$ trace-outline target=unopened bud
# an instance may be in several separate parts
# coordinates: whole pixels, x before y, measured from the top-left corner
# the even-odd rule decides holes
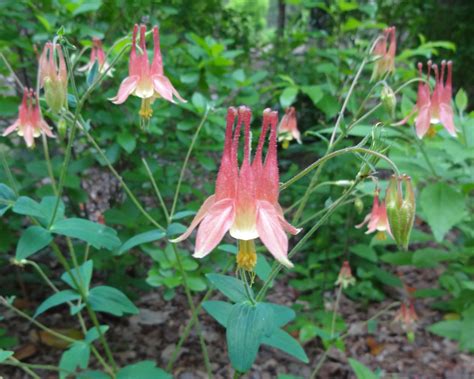
[[[364,208],[364,204],[361,198],[360,197],[356,197],[355,202],[354,200],[354,205],[356,210],[358,214],[361,214]]]
[[[61,82],[55,79],[52,79],[48,77],[44,81],[45,100],[52,112],[56,113],[56,114],[60,112],[61,108],[65,105],[67,94],[67,90]]]
[[[346,260],[345,260],[340,270],[337,280],[335,284],[340,285],[345,289],[349,286],[355,284],[355,279],[352,275],[351,268],[348,261]]]
[[[381,100],[382,104],[385,109],[390,115],[392,117],[394,116],[396,108],[397,102],[396,96],[393,90],[388,86],[384,86],[381,92]]]
[[[393,175],[390,181],[387,190],[385,199],[388,219],[393,237],[399,247],[404,250],[408,249],[409,240],[415,217],[416,205],[414,193],[410,177],[406,175],[398,176]],[[405,184],[405,192],[403,195],[402,184]]]

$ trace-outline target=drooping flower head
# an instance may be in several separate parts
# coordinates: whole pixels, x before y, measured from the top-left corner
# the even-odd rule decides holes
[[[23,137],[28,147],[30,148],[34,147],[34,138],[38,137],[43,133],[49,137],[54,138],[54,136],[46,122],[44,120],[42,116],[37,96],[32,89],[29,90],[25,88],[21,105],[19,107],[18,119],[1,134],[5,136],[17,131],[18,135]]]
[[[152,115],[151,105],[155,99],[161,97],[170,102],[175,103],[174,97],[178,98],[181,102],[186,102],[179,94],[173,86],[168,78],[164,75],[162,57],[160,48],[159,33],[158,26],[154,26],[153,31],[154,50],[152,62],[150,66],[146,46],[146,25],[139,26],[135,24],[133,32],[131,49],[129,63],[129,76],[123,80],[116,96],[110,100],[115,104],[123,104],[131,94],[142,99],[142,105],[139,113],[142,118],[146,119],[150,119]],[[136,42],[139,28],[140,30],[140,43],[139,41],[140,52],[137,52]]]
[[[85,72],[89,73],[92,69],[96,61],[98,65],[98,72],[103,74],[106,70],[108,76],[112,77],[112,73],[113,69],[108,70],[110,66],[106,60],[106,56],[104,50],[102,46],[102,41],[95,37],[92,39],[93,45],[91,49],[91,53],[89,62],[85,65],[77,69],[80,72]]]
[[[393,26],[385,29],[382,35],[378,38],[373,50],[373,54],[377,59],[375,63],[373,72],[372,76],[372,80],[381,78],[387,73],[393,73],[395,68],[396,42],[396,28]]]
[[[387,232],[391,237],[392,235],[390,227],[388,220],[386,206],[384,201],[379,201],[379,189],[375,190],[373,205],[370,213],[367,215],[362,223],[356,226],[356,228],[361,228],[367,224],[367,228],[366,235],[377,231],[377,238],[382,239],[386,239],[385,232]]]
[[[224,150],[219,171],[217,176],[215,193],[205,201],[186,232],[172,242],[179,242],[187,238],[199,224],[194,257],[201,258],[209,254],[229,231],[231,236],[239,240],[239,252],[237,259],[239,266],[250,271],[257,261],[253,239],[259,238],[277,260],[288,268],[293,266],[287,257],[288,249],[288,238],[285,231],[294,234],[300,232],[284,219],[283,212],[278,202],[279,194],[279,178],[277,156],[277,130],[278,118],[277,113],[268,109],[264,111],[262,129],[253,161],[251,161],[251,134],[250,130],[251,110],[241,106],[238,111],[234,108],[228,108]],[[239,142],[242,126],[244,130],[244,149],[240,171],[238,165]],[[269,129],[270,134],[266,157],[263,161],[263,150]],[[234,128],[236,116],[237,122]]]
[[[283,142],[282,145],[283,148],[287,148],[291,140],[295,139],[300,144],[302,143],[301,139],[301,135],[298,129],[297,124],[296,111],[294,107],[290,107],[286,109],[285,114],[282,118],[279,125],[278,130],[278,140]]]
[[[414,299],[409,299],[408,305],[406,302],[402,302],[400,308],[395,317],[394,321],[400,322],[403,328],[407,331],[414,331],[416,322],[419,319],[414,306]]]
[[[61,46],[58,44],[47,42],[45,45],[39,60],[39,76],[40,88],[44,88],[46,102],[53,112],[58,113],[65,104],[67,100],[67,88],[68,84],[67,69]]]
[[[432,64],[429,60],[427,63],[427,70],[426,81],[420,80],[418,84],[417,102],[411,113],[397,125],[405,124],[412,114],[416,113],[415,127],[417,136],[421,139],[426,135],[433,135],[435,132],[431,125],[441,123],[450,135],[456,137],[456,131],[451,103],[452,95],[452,62],[441,61],[441,74],[436,64]],[[429,83],[432,68],[435,74],[435,85],[432,94]],[[423,65],[420,61],[418,64],[419,78],[423,79]],[[444,75],[447,70],[446,81],[444,79]]]
[[[337,280],[335,284],[340,285],[345,289],[349,286],[354,285],[355,283],[355,279],[352,274],[351,268],[349,262],[345,260],[340,270]]]

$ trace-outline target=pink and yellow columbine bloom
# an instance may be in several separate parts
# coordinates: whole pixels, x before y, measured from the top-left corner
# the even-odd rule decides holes
[[[392,235],[387,215],[385,201],[380,202],[379,197],[379,191],[378,189],[375,191],[373,205],[370,213],[367,215],[362,223],[356,226],[356,228],[361,228],[367,224],[367,228],[366,235],[377,231],[377,238],[382,240],[386,238],[384,233],[387,232],[391,237]]]
[[[39,59],[39,74],[40,88],[44,88],[46,102],[53,112],[58,113],[65,104],[67,100],[67,85],[68,78],[67,69],[61,46],[58,44],[47,42]],[[54,56],[56,52],[57,57]]]
[[[282,118],[279,125],[278,130],[278,140],[283,142],[282,143],[283,148],[287,148],[291,140],[295,139],[300,144],[302,143],[301,139],[301,135],[298,129],[297,124],[296,111],[294,107],[290,107],[286,109],[285,114]]]
[[[441,73],[439,73],[437,65],[433,65],[431,61],[427,61],[427,73],[426,82],[421,80],[418,83],[417,102],[414,108],[407,117],[397,124],[405,124],[411,116],[416,113],[415,127],[417,136],[421,139],[427,134],[432,136],[435,132],[431,125],[441,123],[448,133],[454,137],[456,136],[456,130],[451,102],[452,96],[452,62],[441,61]],[[435,86],[432,93],[430,88],[429,81],[432,67],[435,74]],[[423,74],[423,67],[422,63],[418,63],[419,76],[422,80]],[[444,79],[445,71],[447,71],[447,75],[446,82]]]
[[[241,106],[238,111],[234,108],[228,108],[224,150],[216,182],[215,194],[209,197],[203,204],[186,232],[172,242],[178,242],[187,238],[198,225],[194,257],[201,258],[209,254],[219,243],[227,232],[239,241],[239,253],[237,257],[238,266],[248,270],[252,269],[256,261],[255,249],[253,240],[259,238],[277,260],[288,268],[293,266],[288,257],[288,237],[286,232],[296,235],[300,231],[286,221],[278,201],[279,195],[279,178],[277,156],[277,131],[278,117],[277,113],[268,109],[264,111],[262,129],[254,159],[251,163],[251,134],[250,130],[251,110]],[[244,125],[244,146],[243,161],[239,171],[238,164],[238,150],[241,126]],[[264,162],[262,155],[268,129],[270,129],[269,144]],[[236,116],[237,120],[235,128],[233,127]]]
[[[142,105],[139,113],[142,118],[146,119],[150,119],[152,115],[152,110],[151,105],[155,99],[161,97],[170,102],[175,103],[174,96],[182,102],[186,102],[179,94],[173,86],[168,78],[164,75],[162,57],[160,47],[158,26],[154,26],[153,30],[154,50],[152,62],[150,66],[145,42],[146,25],[140,25],[140,45],[141,53],[137,53],[136,43],[139,26],[136,24],[133,31],[132,44],[129,63],[129,76],[123,80],[116,96],[110,100],[115,104],[123,104],[131,94],[142,99]]]
[[[42,117],[38,99],[35,93],[31,90],[25,89],[24,92],[22,102],[19,109],[18,119],[1,134],[5,136],[17,131],[18,135],[23,137],[28,147],[30,148],[34,147],[34,138],[38,137],[43,133],[49,137],[54,138],[54,136],[49,127]]]
[[[356,284],[355,283],[355,279],[352,274],[351,268],[349,262],[345,259],[341,268],[336,282],[334,283],[337,285],[341,285],[345,290],[348,286]]]
[[[385,29],[382,36],[380,36],[374,47],[373,51],[373,55],[378,58],[375,64],[372,76],[372,79],[376,79],[380,78],[387,73],[393,73],[395,69],[396,41],[396,28],[393,26]]]
[[[405,302],[402,302],[401,306],[395,317],[394,321],[401,323],[403,328],[408,331],[413,331],[415,327],[416,322],[419,318],[415,310],[414,303],[413,299],[410,298],[408,306]]]
[[[103,49],[101,40],[97,38],[92,38],[93,45],[91,49],[91,53],[89,62],[85,65],[77,69],[80,72],[87,72],[89,73],[92,69],[96,61],[98,65],[98,72],[103,73],[107,71],[107,76],[112,76],[112,69],[108,70],[109,65],[106,59],[105,53]]]

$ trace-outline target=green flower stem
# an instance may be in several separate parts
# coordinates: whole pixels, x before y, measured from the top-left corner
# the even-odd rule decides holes
[[[178,269],[182,278],[188,305],[191,311],[191,316],[194,321],[196,325],[196,329],[199,337],[201,348],[207,373],[209,378],[213,377],[206,345],[205,341],[202,335],[201,325],[198,318],[198,313],[194,304],[193,300],[187,281],[187,275],[182,264],[181,258],[177,249],[176,244],[172,244],[174,253],[176,258],[176,261],[178,265]]]
[[[17,188],[16,183],[12,174],[10,168],[6,159],[4,151],[0,148],[0,156],[2,164],[3,167],[10,185],[16,196],[20,195],[19,194]]]
[[[368,324],[369,322],[374,320],[378,318],[390,310],[400,305],[400,302],[396,302],[392,303],[375,314],[370,318],[364,322],[364,325]],[[329,352],[329,347],[323,354],[319,360],[315,368],[310,377],[310,379],[315,379],[318,373],[326,359]],[[343,340],[349,335],[349,331],[347,331],[338,338],[342,340]]]
[[[208,106],[195,132],[184,161],[179,177],[174,197],[172,207],[170,213],[170,219],[172,219],[176,209],[178,199],[182,181],[184,176],[185,171],[190,157],[202,127],[207,119],[210,108]]]
[[[13,357],[11,357],[7,360],[9,361],[1,362],[0,365],[14,366],[17,367],[21,369],[30,376],[35,379],[40,379],[42,378],[31,369],[36,368],[31,366],[37,366],[37,365],[32,365],[23,363],[19,361]],[[55,365],[50,367],[55,367],[56,369]],[[43,365],[39,365],[38,366],[42,366]]]
[[[102,73],[98,77],[86,91],[83,96],[79,99],[77,92],[76,95],[76,99],[77,103],[72,122],[72,125],[66,149],[65,156],[61,170],[60,175],[58,189],[58,198],[56,202],[48,228],[51,227],[57,213],[61,197],[64,187],[64,183],[72,152],[72,147],[78,125],[78,121],[80,113],[87,99],[94,90],[102,81],[109,70],[116,64],[123,54],[128,45],[125,45],[124,47],[117,56],[111,63],[107,70]],[[67,56],[68,66],[72,67],[68,54]]]
[[[39,376],[33,376],[34,372],[33,374],[24,369],[29,369],[44,370],[51,371],[64,372],[70,374],[74,374],[71,371],[57,367],[52,365],[36,364],[30,364],[24,363],[18,360],[13,357],[8,357],[8,361],[0,363],[0,365],[6,365],[18,367],[23,369],[24,371],[29,373],[33,377],[41,379]]]
[[[202,304],[211,296],[214,291],[214,288],[209,288],[202,299],[199,303],[195,308],[195,313],[188,322],[182,334],[174,352],[167,366],[167,371],[170,372],[180,351],[184,342],[185,342],[189,335],[194,325],[198,315],[202,308]],[[233,263],[230,259],[224,268],[223,271],[225,274]]]
[[[349,188],[330,206],[322,217],[318,221],[302,238],[293,248],[288,255],[288,258],[290,258],[300,250],[311,236],[327,221],[332,214],[350,195],[358,185],[362,179],[358,177]],[[256,297],[256,301],[258,302],[263,300],[269,287],[271,283],[281,270],[283,266],[279,263],[274,263],[271,272],[269,276],[258,293]]]
[[[338,310],[342,292],[342,285],[339,285],[339,287],[337,291],[336,299],[333,311],[332,319],[331,323],[330,336],[331,340],[334,338],[336,321],[337,313]]]
[[[429,158],[428,154],[427,154],[422,141],[418,138],[416,136],[415,140],[418,147],[428,166],[431,172],[434,177],[439,177],[430,159]]]
[[[165,231],[167,229],[160,224],[146,211],[130,189],[124,181],[120,174],[116,171],[104,152],[89,132],[81,125],[81,128],[89,142],[93,145],[99,154],[105,162],[109,169],[112,173],[117,179],[120,183],[131,200],[140,212],[156,227],[161,230]]]
[[[39,322],[27,314],[18,309],[11,304],[4,298],[0,296],[0,304],[3,305],[11,310],[21,317],[29,321],[40,329],[55,337],[71,344],[77,342],[76,340],[53,330],[49,328],[43,324]],[[103,359],[95,347],[91,344],[91,350],[98,360],[101,363],[105,370],[115,378],[115,375],[113,371],[107,364]]]
[[[304,227],[303,226],[326,212],[328,208],[324,208],[306,219],[300,222],[298,226],[300,227]],[[340,204],[342,206],[350,204],[354,202],[353,198],[348,200]]]
[[[86,305],[87,310],[92,321],[98,333],[105,352],[109,361],[109,362],[113,369],[109,368],[109,372],[113,373],[117,371],[117,366],[114,359],[109,346],[100,328],[100,325],[97,319],[96,315],[94,311],[90,306],[87,301],[87,296],[85,292],[84,288],[82,284],[82,277],[78,275],[81,283],[78,282],[75,275],[72,274],[70,265],[55,242],[52,242],[51,246],[56,256],[65,269],[69,276],[72,280],[82,299]],[[75,267],[78,268],[77,260],[75,256],[74,250],[71,250],[71,255],[76,262]]]
[[[51,161],[49,151],[47,139],[45,134],[42,134],[42,141],[43,149],[47,167],[48,172],[53,190],[54,195],[58,197],[58,191],[56,181],[54,175]]]
[[[24,89],[24,85],[23,85],[13,69],[4,55],[0,51],[0,57],[17,84],[20,88],[22,90]]]
[[[142,161],[149,177],[153,187],[156,195],[159,201],[166,219],[167,224],[170,224],[170,216],[158,186],[151,171],[147,162],[144,157],[143,159],[142,157]]]
[[[398,168],[393,161],[384,155],[375,151],[366,148],[360,147],[349,147],[344,149],[338,150],[326,155],[313,163],[292,178],[286,182],[280,185],[280,190],[283,190],[287,188],[292,184],[305,176],[314,169],[321,165],[327,161],[335,157],[348,153],[364,153],[375,156],[386,161],[397,175],[400,175]],[[310,193],[310,191],[307,192]]]

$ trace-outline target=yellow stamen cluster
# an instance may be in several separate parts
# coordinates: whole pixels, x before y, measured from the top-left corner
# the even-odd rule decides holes
[[[378,231],[375,236],[375,239],[379,241],[383,241],[387,240],[387,237],[385,232],[383,231]]]
[[[237,263],[237,267],[240,269],[241,268],[247,271],[252,272],[257,262],[257,256],[255,247],[254,240],[239,240],[239,250],[236,259]]]
[[[144,98],[146,99],[142,99],[141,108],[140,107],[139,115],[144,119],[148,120],[152,117],[153,111],[151,106],[152,102],[151,98]]]

